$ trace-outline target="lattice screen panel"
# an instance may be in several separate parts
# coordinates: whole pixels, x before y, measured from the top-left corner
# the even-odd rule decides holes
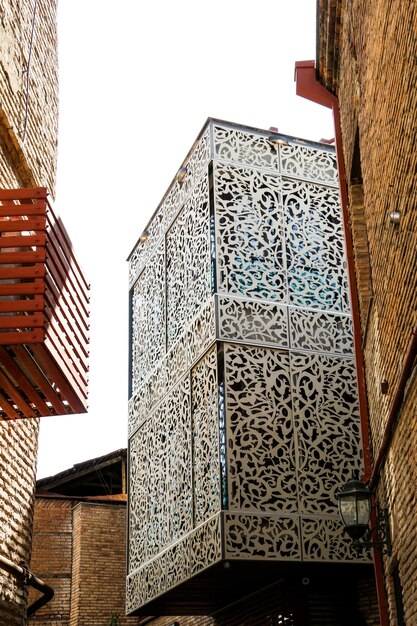
[[[328,147],[288,138],[279,146],[273,134],[213,120],[208,122],[180,169],[130,257],[131,313],[131,396],[129,400],[130,462],[128,612],[132,612],[223,560],[287,561],[367,561],[367,555],[359,556],[351,552],[336,517],[335,493],[346,478],[361,467],[359,424],[353,358],[353,346],[334,151]]]

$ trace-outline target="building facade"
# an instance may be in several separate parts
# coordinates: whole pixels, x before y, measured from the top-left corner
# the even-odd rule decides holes
[[[417,10],[414,2],[393,4],[382,0],[331,3],[319,0],[318,57],[307,95],[305,81],[301,78],[302,95],[323,103],[328,92],[327,103],[335,112],[339,168],[344,174],[343,189],[346,211],[346,235],[352,242],[352,275],[357,297],[357,313],[353,319],[359,354],[358,359],[363,361],[360,383],[364,391],[363,420],[369,431],[369,450],[364,451],[369,458],[364,478],[376,496],[377,505],[388,509],[393,550],[391,556],[375,554],[375,568],[379,584],[379,600],[381,623],[395,625],[413,624],[417,621],[416,558],[417,525],[415,490],[417,479],[415,461],[416,440],[417,392],[415,362],[417,350],[416,261],[417,230],[415,162],[416,68],[417,39],[416,34]]]
[[[113,618],[115,626],[138,626],[139,618],[126,616],[125,607],[126,536],[126,448],[92,459],[90,459],[56,475],[38,480],[35,504],[31,569],[55,589],[54,598],[28,620],[28,624],[35,626],[86,626],[109,625]],[[31,592],[31,600],[36,597],[35,592]]]
[[[78,269],[72,270],[73,258],[67,237],[53,216],[49,200],[55,193],[58,110],[58,85],[55,0],[36,2],[25,0],[21,2],[2,2],[0,25],[0,500],[0,622],[9,626],[20,626],[25,622],[29,576],[21,567],[30,561],[39,420],[39,416],[85,411],[86,388],[81,378],[85,379],[87,351],[79,338],[67,305],[58,303],[69,297],[68,280],[72,281],[74,293],[80,288],[84,293],[73,296],[73,310],[77,314],[80,297],[87,308],[77,320],[85,335],[88,301],[87,286]],[[85,352],[81,358],[74,356],[77,349]],[[60,360],[58,352],[65,356]]]
[[[313,622],[311,601],[318,578],[330,589],[335,570],[344,592],[331,593],[325,606],[333,606],[330,624],[360,623],[358,602],[347,602],[347,589],[357,599],[359,580],[372,584],[367,555],[353,552],[338,520],[336,493],[347,478],[362,472],[360,423],[357,403],[351,322],[334,148],[268,132],[209,119],[130,256],[131,316],[131,382],[129,406],[129,523],[127,610],[131,615],[219,615],[227,606],[274,584],[284,585],[275,595],[294,599],[275,614],[295,625]]]

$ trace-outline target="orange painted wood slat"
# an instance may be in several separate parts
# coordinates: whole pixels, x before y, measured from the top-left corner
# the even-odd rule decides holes
[[[0,370],[0,388],[4,390],[17,407],[18,409],[22,411],[25,417],[37,417],[31,406],[27,403],[19,391],[10,380],[6,377],[4,373]]]
[[[67,377],[73,379],[75,383],[79,386],[82,393],[87,394],[88,378],[88,367],[85,369],[80,367],[80,361],[74,353],[71,345],[65,346],[62,340],[62,336],[57,333],[56,329],[53,325],[49,325],[45,330],[45,345],[51,345],[51,349],[53,349],[56,362],[62,365],[62,369]],[[51,344],[48,343],[50,340]]]
[[[0,189],[0,201],[5,200],[37,199],[47,199],[47,189],[43,187],[36,187],[34,188],[5,189]]]
[[[0,332],[0,345],[23,344],[43,343],[45,334],[43,329],[38,328],[31,331],[6,331]]]
[[[31,263],[37,263],[44,262],[46,258],[46,251],[44,247],[40,247],[35,251],[11,252],[6,253],[4,252],[0,252],[0,266],[3,264],[14,265],[12,264]]]
[[[59,338],[65,337],[65,338],[74,354],[73,356],[77,359],[83,371],[88,372],[88,361],[89,351],[86,347],[86,345],[78,333],[76,335],[73,331],[73,326],[63,315],[62,309],[56,307],[52,312],[48,305],[48,301],[47,300],[45,309],[46,317],[46,329],[51,325]]]
[[[38,313],[31,315],[12,315],[14,314],[0,316],[0,329],[11,329],[26,328],[30,329],[35,328],[40,328],[44,326],[45,321],[45,317],[43,313]]]
[[[0,296],[19,295],[27,295],[40,294],[44,293],[45,289],[45,285],[43,281],[40,283],[31,282],[13,283],[4,283],[0,284]]]
[[[0,232],[37,231],[46,231],[46,217],[35,217],[31,219],[25,220],[24,219],[8,220],[0,217]]]
[[[23,346],[13,345],[12,347],[16,354],[20,366],[23,371],[27,371],[30,377],[37,385],[42,392],[47,402],[50,402],[56,412],[63,415],[68,414],[68,409],[67,408],[55,391],[50,382],[44,375],[37,363]],[[46,373],[50,376],[50,371]]]
[[[37,296],[34,298],[28,299],[30,298],[15,300],[0,300],[0,313],[20,312],[41,311],[44,309],[44,300],[43,296]]]
[[[76,282],[87,298],[90,287],[89,283],[87,282],[74,254],[72,248],[68,235],[60,222],[48,222],[48,243],[63,262],[70,268]]]
[[[80,344],[84,353],[87,354],[89,350],[89,334],[88,329],[85,328],[85,322],[80,318],[79,313],[74,306],[68,306],[68,297],[64,294],[58,299],[50,298],[50,291],[48,281],[47,286],[45,303],[47,315],[51,317],[55,315],[59,316],[58,311],[65,310],[67,319],[71,321],[71,326],[74,330],[74,334],[77,338],[77,340]]]
[[[65,347],[60,340],[59,337],[52,326],[49,326],[46,331],[45,344],[53,355],[57,364],[68,380],[77,386],[79,390],[79,395],[86,397],[87,395],[88,381],[88,375],[80,367],[79,360],[73,354],[70,346]]]
[[[19,413],[17,412],[6,397],[0,391],[0,406],[3,413],[8,417],[2,419],[19,419],[20,417]]]
[[[48,372],[48,375],[50,375],[59,389],[62,396],[69,404],[72,410],[77,413],[84,413],[86,410],[86,404],[82,402],[81,398],[75,393],[70,385],[49,354],[47,354],[46,345],[32,346],[32,351],[34,356],[44,371]],[[57,355],[53,355],[56,360]]]
[[[89,338],[89,329],[88,318],[82,310],[81,312],[74,303],[66,289],[59,291],[55,283],[53,282],[52,277],[47,274],[46,277],[46,282],[47,290],[50,290],[52,297],[50,301],[52,307],[63,306],[62,303],[64,303],[71,315],[81,334],[88,344]]]
[[[15,279],[40,278],[45,276],[46,270],[45,265],[41,263],[30,266],[2,267],[0,264],[0,280],[5,279]]]
[[[87,316],[89,312],[89,297],[88,292],[83,290],[73,274],[71,264],[56,249],[53,244],[53,240],[54,238],[52,233],[48,233],[48,239],[46,247],[47,253],[46,260],[47,266],[59,288],[62,288],[65,284],[69,291],[73,294],[75,302],[79,301]]]
[[[4,347],[0,346],[0,360],[4,368],[13,379],[26,395],[39,412],[40,416],[48,416],[53,414],[52,410],[47,405],[42,398],[37,392],[30,381],[26,377],[22,371]]]
[[[85,357],[88,357],[89,351],[89,339],[87,333],[81,332],[77,321],[74,308],[71,308],[66,305],[64,298],[59,298],[58,302],[54,300],[50,291],[46,288],[45,296],[46,312],[47,318],[50,322],[55,317],[65,333],[69,333],[74,339],[74,343],[79,345],[80,348]]]
[[[23,248],[33,246],[45,246],[47,238],[45,231],[31,235],[11,236],[6,236],[0,237],[0,248]]]
[[[51,231],[56,233],[57,237],[61,242],[61,246],[65,254],[67,259],[71,259],[74,271],[81,286],[83,286],[85,291],[90,291],[90,285],[86,279],[84,272],[78,261],[73,249],[73,246],[70,238],[63,224],[61,219],[57,218],[49,202],[48,204],[49,208],[48,213],[48,222],[51,227]]]
[[[9,202],[6,204],[0,204],[0,216],[18,216],[41,215],[46,215],[46,210],[47,204],[45,200],[37,200],[36,202],[27,204],[12,204]]]

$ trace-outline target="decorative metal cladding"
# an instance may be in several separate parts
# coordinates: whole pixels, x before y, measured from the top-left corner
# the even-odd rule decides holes
[[[190,537],[191,549],[191,575],[193,576],[204,569],[214,564],[222,559],[221,513],[219,513],[198,527],[192,532]]]
[[[132,467],[130,476],[129,531],[131,542],[129,549],[129,571],[133,570],[160,553],[161,549],[191,531],[192,527],[191,442],[191,404],[190,382],[188,376],[181,380],[131,438],[130,449],[130,460]]]
[[[275,145],[265,136],[248,132],[234,128],[226,127],[221,127],[216,125],[213,127],[214,145],[214,153],[215,157],[223,161],[230,161],[242,164],[277,170],[279,169],[279,161]]]
[[[166,461],[167,473],[165,477],[165,489],[167,493],[168,515],[168,542],[177,541],[192,530],[192,519],[193,515],[192,506],[191,425],[191,403],[190,380],[187,375],[174,389],[168,396],[166,406]],[[167,475],[169,480],[167,485]]]
[[[167,300],[167,334],[168,346],[171,347],[185,331],[187,322],[190,322],[201,306],[212,294],[211,275],[210,230],[208,180],[204,178],[195,188],[186,204],[167,234],[166,242],[167,250],[167,274],[166,278]]]
[[[191,194],[186,207],[187,221],[186,229],[187,233],[186,259],[187,275],[187,292],[186,296],[188,321],[192,319],[199,310],[201,306],[212,294],[210,232],[210,215],[208,178],[204,177],[196,186]]]
[[[165,196],[158,210],[163,214],[163,231],[166,232],[169,228],[177,216],[179,211],[182,206],[183,195],[181,186],[178,181],[174,181]]]
[[[194,526],[199,525],[221,510],[221,475],[219,459],[219,420],[218,397],[217,362],[216,348],[214,347],[207,354],[195,367],[192,372],[192,423],[193,445],[194,501]]]
[[[184,178],[183,187],[183,193],[185,197],[195,186],[197,182],[201,177],[202,173],[206,172],[208,163],[210,159],[210,130],[208,127],[186,161],[185,166],[186,173]]]
[[[163,569],[164,561],[163,556],[158,556],[158,557],[150,561],[142,568],[141,575],[141,585],[143,586],[145,594],[145,601],[152,599],[160,595],[166,589],[166,579],[164,573],[164,567]]]
[[[163,233],[163,215],[159,210],[155,215],[147,230],[143,234],[129,260],[129,286],[132,287],[136,280],[160,246],[162,241]]]
[[[356,561],[365,563],[369,563],[371,556],[367,550],[360,554],[352,550],[352,540],[346,535],[338,519],[323,518],[315,517],[315,518],[301,517],[303,561]]]
[[[254,514],[233,514],[225,513],[225,537],[226,541],[225,552],[225,558],[232,559],[258,559],[301,560],[301,548],[299,522],[298,517],[290,517]]]
[[[166,363],[167,381],[166,390],[171,389],[186,372],[188,368],[187,363],[187,350],[186,337],[182,336],[172,348],[168,352],[166,358]]]
[[[142,383],[148,370],[148,354],[146,348],[147,341],[146,330],[147,315],[146,304],[146,270],[142,276],[143,280],[133,289],[131,303],[131,381],[132,393],[136,394]]]
[[[186,538],[167,549],[163,555],[166,582],[167,588],[173,587],[185,580],[190,576],[191,569],[190,554],[190,539],[188,535]]]
[[[166,239],[166,249],[167,253],[166,272],[167,324],[167,345],[169,349],[184,332],[186,327],[187,311],[187,302],[186,255],[187,251],[186,244],[186,214],[183,210],[173,224],[167,234]]]
[[[137,609],[145,603],[147,599],[146,594],[146,590],[145,586],[142,582],[141,570],[140,570],[128,575],[126,583],[126,610],[127,614],[131,613]]]
[[[281,146],[280,151],[280,157],[282,173],[283,175],[315,181],[329,185],[338,186],[338,178],[336,158],[334,151],[324,151],[316,148],[304,146],[295,143],[291,143],[287,146]]]
[[[132,339],[132,371],[131,375],[132,393],[136,393],[143,382],[153,368],[165,354],[165,293],[164,289],[165,277],[165,260],[164,249],[160,248],[155,254],[152,263],[144,269],[140,279],[132,290],[132,321],[131,325]]]
[[[286,250],[287,258],[289,299],[290,303],[302,307],[309,307],[327,310],[349,311],[348,294],[339,197],[338,190],[302,181],[282,179],[282,195],[284,210],[286,217]]]
[[[149,376],[147,380],[143,383],[136,393],[129,401],[129,437],[136,429],[148,416],[153,409],[162,399],[166,392],[166,379],[167,373],[165,360],[162,360]]]
[[[166,546],[169,539],[168,528],[168,486],[166,482],[169,470],[167,462],[167,418],[166,403],[162,403],[156,410],[148,421],[142,427],[147,429],[147,441],[149,460],[147,470],[149,474],[148,481],[148,503],[149,521],[142,530],[147,534],[148,559],[154,558]]]
[[[224,356],[227,436],[229,508],[239,510],[297,512],[297,483],[295,461],[293,420],[291,406],[290,364],[288,352],[275,351],[265,348],[226,344]]]
[[[368,561],[367,556],[353,556],[335,518],[336,492],[347,476],[361,468],[359,425],[348,296],[339,201],[333,151],[289,140],[289,146],[277,146],[263,133],[211,120],[162,201],[143,239],[131,256],[132,326],[131,397],[129,401],[130,462],[127,609],[130,613],[223,559],[302,561]]]
[[[230,297],[219,295],[217,299],[218,305],[219,331],[219,339],[226,340],[245,341],[251,343],[262,343],[275,344],[287,348],[289,344],[288,331],[288,316],[287,307],[272,303]]]
[[[327,312],[318,312],[296,308],[291,308],[289,311],[290,325],[291,347],[298,349],[325,352],[330,352],[338,354],[353,355],[353,334],[351,317],[347,315],[339,315]]]
[[[281,201],[281,179],[275,175],[251,169],[216,163],[214,169],[217,263],[217,282],[218,292],[239,295],[257,299],[277,300],[286,303],[286,282],[283,251],[283,219]]]
[[[133,571],[144,564],[148,558],[147,543],[147,531],[149,503],[148,498],[150,474],[148,471],[150,464],[146,430],[141,428],[132,439],[131,437],[129,451],[130,457],[129,510],[129,538],[128,567],[129,571]]]
[[[361,467],[359,418],[356,394],[355,373],[353,360],[314,354],[292,353],[291,358],[291,369],[293,381],[293,407],[297,440],[299,508],[303,512],[329,514],[336,512],[336,493],[347,476],[353,475]]]
[[[208,347],[212,344],[216,337],[215,302],[213,296],[202,308],[199,313],[190,323],[188,331],[188,361],[190,365],[209,348]]]
[[[157,210],[146,230],[136,246],[129,259],[129,284],[131,288],[145,266],[149,263],[155,251],[159,246],[165,233],[177,215],[188,194],[198,180],[206,171],[210,155],[209,129],[207,129],[184,164],[186,175],[182,184],[175,179]]]

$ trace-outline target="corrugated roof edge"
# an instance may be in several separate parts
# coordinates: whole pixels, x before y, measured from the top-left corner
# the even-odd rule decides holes
[[[107,454],[75,464],[71,467],[56,474],[40,479],[36,481],[36,488],[38,489],[44,487],[49,483],[55,483],[55,482],[65,478],[75,476],[80,472],[92,467],[92,468],[108,462],[112,460],[116,461],[127,458],[127,448],[122,448]]]

